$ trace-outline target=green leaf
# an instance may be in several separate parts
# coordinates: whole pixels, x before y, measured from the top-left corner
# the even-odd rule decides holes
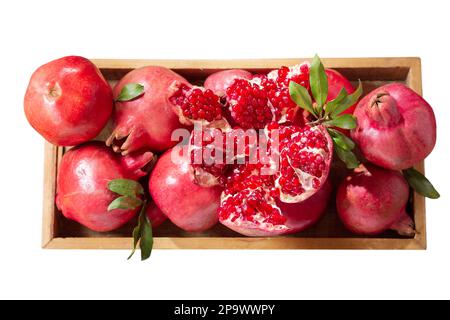
[[[349,95],[338,104],[336,108],[331,112],[331,117],[333,118],[337,116],[346,110],[357,102],[363,93],[362,84],[360,80],[357,89],[353,93]]]
[[[116,209],[134,209],[142,204],[142,200],[138,198],[126,196],[122,196],[113,200],[109,205],[107,209],[109,211]]]
[[[116,101],[122,102],[124,101],[128,101],[136,98],[144,94],[144,86],[138,83],[129,83],[124,86],[121,91],[119,95],[116,99]]]
[[[418,193],[428,198],[435,199],[439,198],[440,196],[439,192],[438,192],[427,178],[422,174],[418,171],[413,168],[408,168],[410,169],[403,170],[404,175],[410,186]]]
[[[115,179],[108,182],[108,189],[111,191],[123,196],[136,197],[140,195],[144,194],[144,190],[140,183],[136,181],[128,179]]]
[[[344,114],[344,115],[339,116],[323,123],[325,126],[329,126],[336,127],[344,129],[354,129],[356,126],[356,118],[352,115],[348,114]]]
[[[340,160],[344,162],[346,165],[348,169],[354,169],[358,167],[360,163],[356,156],[355,155],[352,151],[345,150],[341,148],[335,143],[334,145],[334,149]]]
[[[333,140],[336,145],[343,149],[347,151],[351,151],[355,148],[355,144],[353,140],[348,137],[344,134],[338,131],[331,128],[327,128],[329,133]]]
[[[143,261],[149,258],[151,255],[152,250],[153,246],[153,239],[152,228],[151,224],[144,211],[144,213],[140,215],[141,225],[141,237],[140,242],[141,256],[141,260]]]
[[[291,99],[300,107],[306,110],[313,115],[317,117],[317,115],[314,109],[312,104],[312,100],[307,89],[293,81],[290,81],[289,86],[289,91]]]
[[[138,219],[138,225],[134,228],[132,233],[133,239],[133,248],[131,253],[127,259],[127,260],[131,259],[135,252],[137,247],[137,245],[141,237],[140,235],[141,233],[141,228],[140,219]],[[142,209],[141,210],[142,212]]]
[[[152,228],[150,223],[146,215],[146,204],[144,203],[142,207],[139,215],[138,222],[137,226],[133,229],[133,249],[128,259],[129,261],[134,254],[136,250],[138,242],[141,250],[141,261],[148,259],[150,257],[153,246],[153,241]]]
[[[337,97],[326,104],[326,110],[325,116],[327,116],[332,113],[333,113],[336,108],[341,104],[343,100],[347,98],[348,94],[345,88],[342,88]]]
[[[326,101],[328,94],[328,82],[326,73],[323,65],[318,55],[315,55],[312,61],[310,69],[310,84],[312,93],[315,100],[319,109],[319,115]]]

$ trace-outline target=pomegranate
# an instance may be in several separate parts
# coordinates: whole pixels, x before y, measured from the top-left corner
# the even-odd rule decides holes
[[[50,62],[40,67],[33,73],[24,98],[24,108],[26,117],[33,128],[52,144],[63,146],[73,146],[94,138],[99,134],[106,124],[112,112],[113,102],[111,89],[97,67],[87,59],[77,56],[68,56]]]
[[[394,83],[377,88],[359,102],[354,112],[357,119],[357,127],[351,131],[351,136],[359,146],[363,155],[371,162],[379,166],[394,170],[399,170],[411,167],[424,159],[434,148],[436,141],[436,120],[431,106],[421,97],[403,84]]]
[[[396,229],[403,234],[410,234],[414,231],[411,227],[412,221],[405,213],[405,209],[409,195],[409,187],[403,176],[397,171],[388,170],[368,164],[358,168],[344,180],[338,188],[336,204],[338,213],[345,226],[351,231],[358,234],[377,235],[389,229]]]
[[[175,89],[173,87],[174,83],[183,84],[190,87],[190,84],[184,78],[167,68],[155,66],[148,66],[131,71],[120,80],[113,90],[114,97],[117,99],[125,85],[132,83],[138,83],[144,87],[144,91],[143,95],[129,101],[117,101],[113,115],[114,127],[113,132],[106,142],[108,146],[112,146],[115,151],[125,154],[144,148],[147,148],[153,151],[163,151],[175,145],[178,141],[172,141],[171,136],[174,130],[181,127],[178,116],[173,110],[173,105],[169,100]]]
[[[126,179],[135,180],[147,174],[147,169],[153,160],[153,154],[148,152],[123,156],[117,154],[100,142],[91,142],[74,148],[65,153],[60,164],[57,180],[57,187],[56,204],[66,218],[74,220],[94,231],[104,232],[117,229],[134,217],[138,209],[115,209],[108,211],[108,206],[119,196],[108,189],[108,182],[117,179]]]
[[[165,216],[162,212],[156,205],[154,202],[150,202],[152,203],[147,204],[146,210],[146,214],[151,223],[152,229],[156,228],[162,224],[163,222],[167,220],[167,216]]]
[[[327,101],[330,101],[336,98],[342,89],[343,87],[347,92],[348,94],[352,94],[355,90],[350,81],[337,71],[333,69],[326,69],[325,71],[327,76],[328,86],[328,94]],[[353,114],[356,104],[351,106],[341,114]]]
[[[235,166],[227,179],[224,192],[221,197],[221,205],[219,209],[219,221],[233,230],[248,236],[265,236],[285,234],[300,231],[316,222],[324,211],[326,207],[331,188],[327,181],[333,150],[333,145],[330,137],[322,126],[311,127],[283,126],[273,123],[266,128],[270,138],[269,142],[274,143],[273,129],[279,129],[279,170],[273,170],[273,163],[247,163]],[[309,211],[302,214],[302,210]]]
[[[280,198],[280,191],[274,185],[273,176],[261,175],[261,166],[247,164],[236,167],[228,180],[227,186],[222,196],[221,205],[219,209],[219,220],[222,224],[239,233],[248,236],[271,236],[299,232],[315,224],[321,217],[325,211],[331,194],[331,185],[326,181],[322,188],[306,200],[296,203],[285,203]]]
[[[172,88],[176,88],[168,100],[173,104],[173,109],[178,115],[181,123],[187,125],[191,125],[197,122],[205,126],[222,127],[228,126],[228,122],[223,118],[223,105],[221,104],[220,97],[215,94],[212,90],[194,86],[190,86],[183,83],[176,82],[172,84]]]
[[[204,87],[213,91],[216,95],[220,96],[224,96],[228,87],[233,83],[235,79],[241,79],[252,80],[252,74],[246,70],[236,69],[227,70],[221,71],[214,73],[207,77],[204,83]]]
[[[183,152],[181,147],[177,146],[163,154],[156,164],[150,176],[149,185],[149,191],[155,203],[168,218],[176,225],[186,231],[204,231],[210,228],[217,223],[217,208],[219,207],[220,197],[222,190],[221,186],[201,186],[195,180],[191,163],[189,153]],[[171,158],[179,156],[178,161]]]
[[[289,93],[289,82],[293,81],[309,88],[309,65],[303,64],[291,67],[282,67],[268,73],[268,75],[256,75],[251,80],[240,78],[235,79],[232,83],[226,90],[226,99],[233,122],[238,126],[245,129],[251,128],[256,129],[261,129],[273,121],[284,122],[288,121],[293,122],[299,109],[295,103],[291,100]]]

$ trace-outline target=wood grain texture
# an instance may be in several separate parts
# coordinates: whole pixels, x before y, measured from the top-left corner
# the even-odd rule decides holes
[[[314,227],[298,234],[285,237],[263,238],[251,238],[243,237],[219,225],[203,233],[195,234],[184,232],[168,222],[155,230],[155,249],[426,249],[426,239],[425,198],[415,193],[411,197],[409,209],[413,214],[416,225],[417,233],[414,238],[403,238],[390,231],[376,237],[362,237],[353,235],[344,228],[337,217],[333,203],[331,204],[324,218]],[[42,247],[52,249],[131,249],[132,240],[130,236],[134,221],[116,231],[104,234],[92,232],[76,223],[65,219],[57,209],[54,202],[57,169],[65,148],[56,147],[46,143],[45,151],[44,205]],[[283,65],[292,65],[308,59],[294,58],[288,59],[242,60],[114,60],[96,59],[92,60],[99,68],[112,85],[132,69],[150,65],[159,65],[173,69],[192,82],[200,84],[209,74],[223,69],[236,68],[246,69],[252,72],[264,72]],[[354,83],[362,79],[365,94],[377,87],[394,81],[404,83],[420,94],[422,93],[420,58],[322,58],[326,67],[337,69]],[[415,168],[424,173],[424,164],[420,163]]]

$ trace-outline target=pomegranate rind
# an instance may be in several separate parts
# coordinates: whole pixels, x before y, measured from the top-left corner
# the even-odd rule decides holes
[[[206,187],[198,185],[194,179],[189,155],[181,153],[181,148],[177,146],[165,152],[159,159],[150,175],[149,184],[149,190],[152,198],[160,210],[176,225],[183,230],[193,232],[199,232],[207,230],[216,224],[218,220],[217,212],[220,202],[220,196],[223,188],[219,186]],[[174,155],[182,155],[178,160],[172,159],[172,151]]]
[[[393,170],[401,170],[409,168],[426,158],[434,148],[436,141],[436,121],[434,113],[430,105],[414,91],[402,84],[395,83],[386,85],[376,89],[362,99],[358,104],[354,112],[357,120],[357,127],[351,131],[351,137],[358,145],[365,158],[376,165]],[[381,99],[380,103],[375,102],[378,95]]]
[[[347,229],[356,234],[369,235],[377,235],[389,229],[399,220],[403,213],[409,197],[409,187],[403,176],[397,171],[389,170],[372,165],[367,164],[363,167],[359,167],[342,182],[338,189],[336,201],[337,211],[341,220]]]
[[[190,86],[189,82],[181,76],[169,69],[157,66],[148,66],[133,70],[124,76],[113,89],[113,94],[114,98],[118,97],[123,87],[130,83],[138,83],[144,86],[144,94],[138,98],[128,101],[116,102],[112,118],[113,120],[113,130],[111,135],[106,141],[107,145],[112,147],[114,151],[126,154],[142,149],[147,149],[158,152],[162,152],[176,145],[178,141],[172,141],[172,134],[176,129],[184,127],[179,120],[178,116],[173,110],[173,106],[169,99],[173,91],[172,85],[175,81]]]

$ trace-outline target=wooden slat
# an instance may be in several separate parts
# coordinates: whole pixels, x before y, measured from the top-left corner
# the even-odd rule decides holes
[[[179,238],[161,237],[155,238],[154,248],[157,249],[319,249],[323,250],[328,249],[381,249],[385,250],[396,249],[405,249],[412,250],[423,249],[421,243],[414,239],[400,239],[336,238],[247,238],[238,237],[236,238],[223,238],[217,237],[209,238]],[[56,238],[47,244],[46,248],[51,249],[131,249],[132,243],[132,238],[123,237],[125,238]]]
[[[284,65],[293,65],[303,61],[311,61],[307,58],[290,58],[286,59],[247,59],[225,60],[156,60],[134,59],[125,59],[121,60],[111,59],[91,59],[100,69],[132,69],[150,65],[158,65],[173,69],[219,69],[242,68],[259,68],[263,69],[274,68]],[[384,58],[320,58],[326,66],[332,68],[392,68],[405,67],[409,68],[420,60],[419,58],[410,57],[398,58],[391,58],[388,57]]]

